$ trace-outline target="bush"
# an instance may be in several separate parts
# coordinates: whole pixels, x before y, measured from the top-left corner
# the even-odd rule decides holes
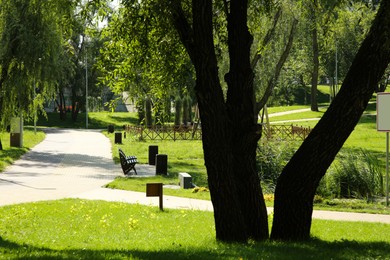
[[[383,177],[380,170],[380,161],[371,153],[363,149],[361,150],[346,153],[342,153],[338,156],[338,160],[333,164],[327,175],[323,178],[317,191],[317,194],[328,197],[330,196],[338,198],[364,198],[371,202],[375,196],[381,196],[384,194],[383,187]]]
[[[259,145],[257,152],[257,163],[259,172],[259,176],[262,184],[263,189],[265,193],[273,193],[275,189],[278,178],[282,171],[284,167],[290,159],[295,151],[291,144],[287,142],[272,142],[264,142]]]

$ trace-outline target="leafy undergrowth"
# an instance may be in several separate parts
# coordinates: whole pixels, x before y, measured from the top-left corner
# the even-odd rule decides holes
[[[64,200],[14,205],[0,208],[0,259],[190,259],[213,259],[217,258],[230,259],[310,259],[314,258],[325,259],[347,259],[390,258],[390,225],[373,223],[346,222],[314,220],[312,228],[313,239],[307,242],[295,243],[273,242],[250,242],[246,244],[225,244],[215,240],[214,222],[212,213],[208,212],[180,210],[166,210],[162,212],[156,207],[94,201],[72,200]]]
[[[382,214],[390,214],[390,207],[386,207],[385,203],[384,201],[376,202],[368,202],[364,200],[354,199],[326,199],[319,201],[314,204],[314,209],[319,209],[336,211],[355,212],[365,213]]]

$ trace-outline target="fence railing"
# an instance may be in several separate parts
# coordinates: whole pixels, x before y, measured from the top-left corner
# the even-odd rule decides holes
[[[268,139],[272,139],[293,140],[303,140],[308,136],[311,131],[310,127],[297,126],[291,125],[271,125],[268,127],[265,125],[263,125],[263,136]]]
[[[132,126],[128,125],[124,128],[129,135],[137,136],[136,137],[141,140],[202,140],[202,133],[201,128],[195,128],[191,126],[187,127],[183,126],[154,126],[150,127],[138,126]],[[263,125],[263,137],[270,139],[293,140],[304,140],[309,134],[311,130],[310,127],[306,127],[290,125],[271,125],[268,127],[265,125]]]
[[[173,141],[180,140],[202,140],[202,132],[200,128],[187,127],[183,126],[154,126],[150,127],[138,126],[131,126],[129,125],[124,128],[131,135],[137,136],[141,140],[175,140]]]

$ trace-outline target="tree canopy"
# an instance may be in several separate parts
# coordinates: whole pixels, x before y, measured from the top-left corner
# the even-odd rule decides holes
[[[281,58],[273,59],[274,68],[268,79],[263,72],[258,79],[271,93],[283,65],[287,58],[282,56],[290,51],[288,47],[295,33],[293,21],[300,17],[296,11],[284,22],[288,29],[274,38],[275,46],[269,45],[268,35],[272,35],[279,22],[278,14],[282,9],[268,1],[257,3],[246,1],[218,1],[214,3],[205,1],[173,1],[168,5],[163,5],[157,1],[124,1],[125,8],[121,17],[131,16],[124,27],[119,15],[109,37],[119,37],[120,41],[112,40],[108,46],[114,46],[116,51],[112,53],[106,48],[106,61],[114,60],[113,78],[125,78],[127,87],[142,74],[142,78],[166,80],[166,75],[174,75],[178,71],[165,69],[164,54],[171,65],[175,59],[179,68],[181,61],[190,59],[194,67],[196,81],[194,90],[198,101],[202,123],[204,157],[214,211],[217,239],[225,241],[246,241],[251,238],[256,240],[268,238],[267,214],[256,169],[255,155],[262,128],[257,124],[259,102],[256,102],[254,64],[256,59],[270,61],[270,57],[278,49]],[[368,37],[367,37],[345,79],[340,96],[323,118],[330,122],[319,124],[286,167],[278,184],[275,202],[275,215],[271,238],[293,240],[309,238],[314,192],[322,176],[352,130],[365,107],[389,61],[388,35],[389,27],[389,4],[384,0]],[[316,48],[311,71],[312,82],[317,81],[320,61],[318,23],[332,17],[336,2],[314,1],[318,4],[312,12],[316,27],[308,30],[313,38],[306,49]],[[254,14],[268,18],[268,33],[263,32],[258,40],[253,38],[259,27],[255,26],[261,19],[253,19]],[[369,75],[359,72],[364,63],[372,65]],[[334,138],[340,128],[344,130],[341,138]],[[259,43],[253,52],[251,48],[254,41]],[[175,39],[180,39],[183,47],[177,46]],[[148,81],[148,88],[154,88],[153,81]],[[300,9],[299,4],[310,4],[300,0],[296,8]],[[321,8],[328,11],[320,17]],[[352,79],[360,73],[359,82]],[[345,104],[350,104],[354,110],[345,108]],[[123,50],[127,55],[119,60]],[[319,144],[317,140],[325,140],[326,144]],[[357,7],[351,4],[346,10]],[[148,91],[141,84],[141,91]],[[372,62],[380,64],[376,69]],[[172,52],[181,54],[171,57]],[[362,39],[353,44],[355,48]],[[369,45],[377,47],[370,51]],[[177,31],[172,30],[169,21]],[[170,48],[163,47],[170,42]],[[294,51],[299,53],[299,45]],[[183,55],[184,49],[189,57]],[[376,44],[386,41],[385,45]],[[132,75],[132,81],[126,74]]]
[[[63,35],[67,35],[66,24],[64,24],[74,3],[70,0],[54,1],[32,1],[18,0],[14,1],[2,0],[0,4],[0,67],[1,71],[0,78],[0,92],[1,120],[6,123],[9,117],[23,114],[29,116],[38,106],[42,106],[44,98],[53,97],[55,91],[54,87],[63,70],[62,57],[63,51],[67,44],[64,40]]]

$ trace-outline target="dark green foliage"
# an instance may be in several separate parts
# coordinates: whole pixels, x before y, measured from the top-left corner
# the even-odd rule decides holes
[[[263,187],[265,193],[273,193],[277,182],[277,180],[283,169],[293,154],[294,153],[294,149],[292,145],[288,143],[278,142],[265,142],[258,146],[257,153],[257,163],[259,172],[259,176],[262,183]]]
[[[345,153],[341,153],[338,158],[338,159],[325,177],[321,182],[320,186],[317,190],[317,194],[324,196],[330,196],[338,198],[364,198],[369,201],[373,200],[376,196],[380,196],[384,195],[383,182],[383,175],[382,177],[380,162],[374,154],[362,149],[363,150],[351,151]]]

